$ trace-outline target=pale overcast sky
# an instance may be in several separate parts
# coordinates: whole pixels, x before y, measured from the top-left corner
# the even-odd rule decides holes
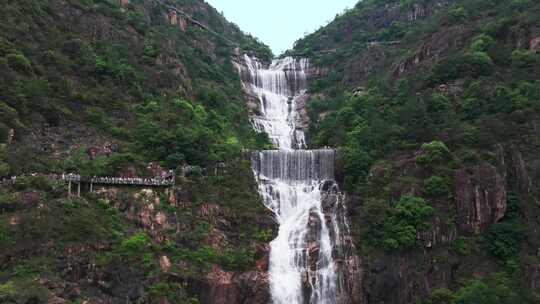
[[[271,47],[275,55],[279,55],[284,51],[291,48],[296,40],[304,36],[305,32],[312,32],[334,18],[337,13],[341,13],[347,8],[352,8],[359,0],[207,0],[205,1],[215,7],[218,11],[223,12],[227,19],[235,23],[245,32],[250,33]]]

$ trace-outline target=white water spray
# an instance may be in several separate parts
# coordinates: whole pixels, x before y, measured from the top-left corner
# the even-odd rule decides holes
[[[322,187],[325,181],[334,179],[334,162],[335,154],[333,150],[292,150],[305,148],[305,139],[303,131],[297,128],[296,100],[306,93],[306,72],[309,62],[305,59],[296,59],[289,57],[274,61],[267,69],[257,60],[246,55],[244,59],[247,72],[243,73],[244,89],[260,101],[260,115],[252,115],[252,122],[255,129],[260,132],[266,132],[279,150],[261,151],[253,154],[252,163],[259,185],[259,190],[267,207],[273,211],[279,224],[278,236],[271,244],[269,272],[272,301],[275,304],[338,304],[342,293],[343,281],[337,273],[333,254],[336,249],[336,241],[340,235],[338,220],[334,215],[328,217],[322,207]]]
[[[265,69],[259,61],[246,55],[244,59],[249,73],[249,79],[244,84],[246,88],[259,100],[261,115],[252,117],[252,122],[255,129],[260,132],[266,132],[269,136],[275,146],[281,149],[305,148],[305,144],[304,133],[296,128],[296,99],[305,93],[306,81],[306,71],[308,64],[306,59],[297,60],[290,57],[273,61],[269,68]]]

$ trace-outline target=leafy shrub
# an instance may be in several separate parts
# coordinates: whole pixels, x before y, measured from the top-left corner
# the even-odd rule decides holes
[[[462,77],[470,77],[475,78],[481,76],[487,76],[492,72],[494,64],[492,59],[485,51],[471,51],[457,56],[451,57],[436,64],[432,70],[432,74],[430,78],[432,83],[443,83]]]
[[[450,99],[446,96],[441,94],[433,94],[428,100],[427,108],[428,112],[435,113],[445,113],[452,109],[452,103]]]
[[[17,52],[17,51],[14,45],[3,37],[0,37],[0,57],[3,57],[9,54],[16,54]]]
[[[183,285],[179,283],[162,282],[158,282],[146,288],[144,298],[150,303],[166,299],[168,303],[175,304],[197,304],[200,302],[195,298],[189,297]]]
[[[468,13],[466,9],[462,6],[452,6],[454,7],[450,8],[449,13],[450,20],[455,23],[461,22],[465,21],[468,17]]]
[[[528,8],[530,8],[532,4],[530,0],[512,0],[510,3],[510,7],[515,10],[522,11]]]
[[[168,169],[175,169],[181,165],[185,160],[185,156],[181,153],[174,153],[168,156],[167,157],[165,162]]]
[[[489,304],[512,303],[525,303],[524,298],[520,294],[515,291],[516,287],[506,274],[502,273],[495,273],[489,277],[486,281],[474,280],[467,281],[456,293],[452,293],[449,289],[435,289],[427,299],[427,304]]]
[[[421,149],[422,151],[421,155],[418,156],[416,160],[420,165],[428,166],[436,164],[448,158],[450,154],[450,150],[448,148],[443,142],[439,141],[435,141],[423,144]]]
[[[417,230],[412,226],[408,225],[404,223],[399,223],[391,227],[390,234],[388,234],[392,236],[385,239],[384,238],[383,245],[386,250],[394,250],[408,248],[412,248],[416,244],[416,240]]]
[[[249,269],[254,263],[254,253],[252,249],[246,248],[228,248],[222,252],[220,258],[220,264],[226,269],[232,271],[243,271]]]
[[[488,35],[484,34],[481,34],[473,38],[473,41],[470,47],[471,51],[476,52],[486,52],[490,47],[494,45],[494,41],[492,37]]]
[[[418,231],[426,226],[426,220],[433,214],[434,210],[424,199],[418,197],[408,196],[403,196],[393,208],[387,206],[384,201],[376,200],[370,200],[365,203],[363,207],[363,222],[367,237],[373,245],[382,247],[387,250],[394,250],[411,248],[416,245],[416,238]]]
[[[138,12],[132,12],[128,13],[127,18],[127,23],[133,27],[137,32],[144,35],[147,31],[149,27],[144,15],[140,12],[136,11]]]
[[[55,221],[55,231],[59,231],[57,238],[67,243],[76,242],[86,242],[90,243],[105,239],[112,241],[118,241],[123,239],[122,227],[122,223],[119,218],[117,213],[111,208],[104,208],[102,204],[88,205],[85,200],[66,199],[61,201],[61,210],[54,209],[55,214],[59,216],[60,220]]]
[[[448,193],[448,188],[446,180],[442,177],[438,176],[431,176],[431,177],[427,179],[424,183],[424,189],[427,195],[433,197],[440,197]]]
[[[216,264],[219,260],[219,255],[213,248],[206,246],[193,250],[186,250],[181,254],[181,258],[192,263],[197,266],[202,268],[206,268],[210,266],[210,264]]]
[[[14,242],[6,226],[4,226],[1,222],[0,224],[0,247],[3,248],[7,248],[12,245],[13,245]],[[0,193],[0,199],[2,199],[2,193]],[[1,202],[0,204],[3,203],[7,203],[5,202]]]
[[[466,238],[462,237],[459,237],[451,243],[451,247],[453,251],[462,256],[467,256],[471,254],[472,250],[471,246],[469,242]]]
[[[385,200],[374,199],[373,198],[366,200],[362,207],[362,222],[364,223],[362,227],[367,231],[366,235],[369,240],[373,243],[377,244],[381,239],[384,239],[385,235],[386,226],[388,223],[388,219],[390,216],[391,209],[388,205]]]
[[[439,288],[441,289],[437,289],[433,290],[427,301],[427,304],[453,304],[455,296],[454,295],[450,290],[443,288]]]
[[[145,42],[145,44],[143,52],[143,56],[154,59],[155,58],[159,55],[159,49],[149,42]]]
[[[126,239],[122,241],[118,250],[119,254],[129,259],[133,259],[134,258],[143,256],[151,246],[150,240],[146,233],[139,232]]]
[[[529,67],[533,65],[537,62],[537,55],[531,51],[525,50],[517,50],[513,51],[511,56],[512,62],[515,66],[523,68]]]
[[[7,54],[6,58],[10,67],[15,70],[26,74],[31,74],[32,72],[32,67],[30,62],[24,55],[20,54]]]
[[[38,190],[58,195],[64,192],[64,183],[60,181],[50,180],[44,176],[21,176],[16,179],[14,186],[18,190],[27,190],[29,189],[34,190]]]
[[[256,230],[258,231],[254,234],[253,239],[258,240],[258,241],[267,243],[271,241],[273,238],[273,234],[271,229],[267,229],[269,230]]]
[[[8,281],[0,285],[0,300],[5,299],[3,300],[7,299],[7,297],[15,294],[16,292],[16,290],[13,281]]]
[[[11,170],[9,164],[6,163],[1,160],[0,161],[0,178],[8,176]]]
[[[16,125],[18,120],[18,111],[5,103],[0,101],[0,117],[2,117],[2,122],[8,124],[6,125],[12,126]]]
[[[464,71],[465,75],[469,75],[474,77],[483,75],[487,75],[492,70],[493,62],[491,58],[486,52],[482,51],[475,51],[465,55],[465,63],[469,66],[461,66]]]
[[[421,198],[412,196],[402,196],[395,207],[397,219],[403,222],[416,228],[419,228],[423,226],[425,220],[433,214],[434,210],[431,206],[429,206],[425,200]]]
[[[96,126],[100,127],[104,126],[105,120],[106,115],[103,109],[98,107],[90,107],[86,109],[86,113],[87,119],[88,121]]]
[[[454,302],[452,303],[459,304],[496,304],[500,303],[498,298],[486,284],[480,281],[473,281],[463,287],[456,293]]]
[[[506,221],[491,226],[485,237],[486,242],[489,252],[494,256],[502,260],[507,260],[515,256],[520,250],[521,241],[523,240],[524,236],[522,227],[515,221]]]
[[[12,280],[0,284],[0,302],[9,304],[22,303],[46,303],[49,297],[49,291],[44,287],[40,285],[33,280]]]
[[[356,145],[345,148],[343,152],[344,156],[344,167],[347,174],[350,178],[346,186],[350,187],[352,183],[356,182],[359,179],[363,178],[367,176],[371,165],[374,161],[367,151]]]

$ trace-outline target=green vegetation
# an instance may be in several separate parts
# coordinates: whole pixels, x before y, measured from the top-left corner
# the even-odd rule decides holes
[[[397,257],[414,265],[415,285],[427,287],[422,280],[428,277],[431,266],[452,269],[452,281],[461,286],[453,291],[446,289],[434,290],[430,300],[412,290],[409,301],[434,303],[536,303],[534,296],[539,290],[527,290],[525,281],[531,265],[538,265],[538,259],[530,256],[537,251],[538,234],[531,224],[539,215],[534,198],[540,185],[532,180],[527,191],[520,183],[510,151],[519,151],[531,178],[535,176],[530,166],[540,152],[535,129],[530,128],[540,120],[539,54],[529,47],[536,36],[540,13],[539,3],[532,1],[455,0],[444,4],[418,0],[364,0],[335,18],[332,22],[298,41],[292,53],[308,57],[314,65],[328,72],[313,81],[309,89],[313,93],[308,105],[311,144],[315,147],[332,146],[338,148],[342,156],[345,188],[354,198],[350,204],[353,230],[364,258],[376,265]],[[479,229],[481,234],[468,235],[461,228],[468,221],[478,221],[476,211],[464,210],[477,199],[469,196],[457,204],[458,185],[463,181],[456,174],[458,168],[470,175],[473,189],[493,187],[475,177],[480,164],[492,164],[504,177],[509,196],[507,213],[499,222]],[[374,297],[373,302],[393,302],[394,298]],[[501,272],[503,279],[486,277],[488,272]],[[374,282],[387,278],[377,273],[368,275]],[[466,219],[461,218],[464,211],[472,215]],[[440,286],[455,288],[446,281]]]
[[[368,236],[370,243],[375,246],[380,246],[387,250],[408,249],[415,247],[417,244],[417,233],[422,229],[428,227],[428,220],[435,210],[430,206],[421,198],[410,196],[403,196],[393,207],[387,206],[381,201],[375,200],[366,202],[363,207],[363,223],[365,223],[365,235]]]
[[[505,273],[498,273],[491,275],[486,282],[478,280],[473,280],[467,281],[455,294],[446,289],[437,289],[432,292],[427,302],[427,303],[460,304],[499,304],[522,303],[525,299],[523,296],[514,291],[516,287],[516,283],[511,281],[511,280]]]
[[[221,206],[229,208],[238,214],[244,214],[249,215],[260,214],[267,209],[260,202],[260,198],[256,190],[256,185],[252,177],[251,166],[249,161],[243,160],[238,162],[232,162],[225,167],[221,169],[221,173],[217,175],[211,175],[204,178],[193,176],[197,183],[193,185],[193,189],[196,203],[213,202],[218,202]]]
[[[254,253],[253,250],[244,248],[227,248],[221,255],[221,263],[225,269],[232,271],[246,271],[253,267],[255,263]]]
[[[5,162],[6,150],[6,145],[4,144],[0,144],[0,177],[8,176],[8,175],[10,172],[10,165]]]
[[[75,0],[60,6],[53,6],[46,1],[7,3],[0,15],[2,19],[0,41],[0,112],[3,118],[0,124],[0,143],[4,143],[12,128],[17,140],[21,141],[30,129],[42,126],[76,125],[95,130],[120,146],[119,156],[90,162],[83,153],[76,156],[70,154],[67,164],[61,159],[51,158],[51,154],[34,151],[28,146],[13,147],[0,154],[0,176],[32,171],[58,171],[71,167],[91,175],[114,174],[132,164],[138,166],[153,161],[174,169],[183,162],[204,167],[237,158],[243,148],[263,147],[268,142],[259,138],[249,125],[237,72],[231,63],[234,47],[224,37],[267,60],[272,56],[269,48],[225,20],[216,10],[205,4],[200,7],[197,1],[177,1],[176,5],[188,12],[193,11],[197,20],[208,25],[217,35],[190,25],[186,32],[166,22],[166,8],[158,6],[151,10],[140,1],[136,1],[123,8],[115,1],[89,1]],[[111,33],[90,39],[85,28],[72,25],[71,20],[57,17],[68,12],[75,12],[88,17],[89,22],[97,22],[102,15]],[[32,164],[25,164],[22,155],[36,159]],[[34,9],[27,11],[29,4]]]
[[[33,302],[36,303],[45,303],[48,298],[47,289],[29,280],[10,280],[0,285],[0,299],[1,303],[12,304]]]
[[[425,181],[424,184],[426,195],[430,196],[431,197],[440,197],[446,194],[448,194],[449,190],[448,188],[447,181],[443,178],[439,176],[432,176]]]
[[[144,296],[144,300],[152,302],[153,301],[165,299],[170,303],[177,304],[199,304],[199,302],[196,298],[192,298],[187,295],[184,288],[183,284],[163,282],[158,282],[148,288]]]

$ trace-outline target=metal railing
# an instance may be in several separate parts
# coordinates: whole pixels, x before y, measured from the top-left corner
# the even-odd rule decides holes
[[[69,174],[63,175],[63,180],[68,182],[79,183],[101,184],[108,185],[124,185],[147,186],[173,186],[175,183],[175,177],[173,172],[169,172],[169,174],[165,177],[154,177],[150,178],[140,177],[114,177],[110,176],[100,177],[95,176],[90,178],[85,178],[78,174]]]

